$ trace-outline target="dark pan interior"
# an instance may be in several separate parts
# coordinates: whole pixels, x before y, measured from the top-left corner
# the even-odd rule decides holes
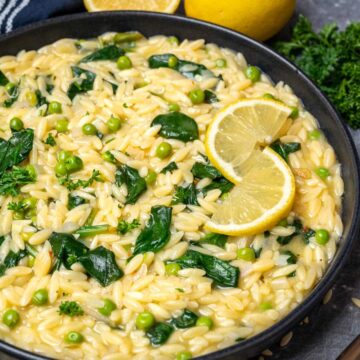
[[[340,271],[350,253],[351,247],[357,237],[359,225],[359,169],[356,149],[343,122],[325,97],[305,75],[293,65],[265,46],[230,30],[211,24],[184,17],[154,13],[132,12],[109,12],[105,13],[82,14],[53,19],[37,24],[28,26],[9,35],[0,37],[0,55],[16,54],[20,50],[37,49],[64,37],[79,38],[95,37],[107,31],[116,31],[137,30],[148,36],[159,34],[175,35],[182,39],[186,38],[193,39],[203,38],[208,42],[213,42],[223,47],[227,47],[243,53],[249,63],[258,66],[276,82],[282,80],[292,88],[298,97],[302,99],[306,107],[318,120],[323,131],[335,150],[339,161],[342,165],[343,177],[345,184],[345,189],[342,218],[344,223],[344,233],[336,256],[322,280],[305,301],[301,304],[285,318],[257,336],[226,349],[198,358],[203,360],[218,359],[244,359],[257,354],[276,341],[304,318],[314,306],[318,304],[335,279],[336,274]],[[0,350],[20,359],[43,359],[45,358],[29,353],[0,341]]]

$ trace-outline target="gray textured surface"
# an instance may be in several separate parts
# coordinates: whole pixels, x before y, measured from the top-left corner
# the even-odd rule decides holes
[[[323,305],[312,314],[308,325],[299,326],[294,332],[294,337],[287,347],[283,349],[275,349],[271,359],[282,360],[335,360],[339,355],[351,342],[354,338],[360,334],[360,309],[352,304],[351,297],[360,297],[360,277],[358,276],[360,267],[360,241],[359,241],[348,264],[334,285],[332,299],[327,305]],[[324,24],[334,21],[342,28],[352,21],[360,21],[360,0],[298,0],[297,12],[308,16],[312,21],[315,29],[321,28]],[[351,131],[359,153],[360,149],[360,131]],[[285,38],[288,32],[287,28],[280,36]]]

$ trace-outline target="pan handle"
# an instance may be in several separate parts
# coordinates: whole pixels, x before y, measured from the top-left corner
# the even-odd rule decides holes
[[[360,360],[360,335],[358,335],[355,339],[340,355],[337,359],[338,360]]]

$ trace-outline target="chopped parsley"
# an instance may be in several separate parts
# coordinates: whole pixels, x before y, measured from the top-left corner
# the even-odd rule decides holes
[[[59,178],[59,184],[65,186],[68,190],[72,191],[75,190],[79,188],[85,188],[91,186],[94,181],[98,182],[102,182],[104,181],[101,176],[101,173],[97,170],[93,170],[91,177],[87,180],[72,180],[69,175],[64,176]]]
[[[73,301],[64,301],[63,303],[62,301],[59,307],[59,314],[62,315],[67,315],[71,317],[80,316],[84,315],[84,312],[80,305],[77,302]]]

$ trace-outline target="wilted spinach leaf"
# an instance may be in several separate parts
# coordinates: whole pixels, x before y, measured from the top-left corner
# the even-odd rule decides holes
[[[295,227],[295,230],[293,234],[286,236],[278,236],[276,240],[281,245],[287,245],[294,237],[298,235],[302,235],[303,238],[305,243],[307,243],[311,236],[312,236],[316,233],[311,230],[312,229],[306,230],[304,229],[302,223],[299,219],[295,219],[292,225],[293,226]]]
[[[192,174],[196,177],[200,179],[207,178],[214,179],[223,177],[222,176],[222,175],[216,168],[209,164],[207,164],[200,162],[195,162],[191,170]]]
[[[96,77],[96,74],[90,71],[74,66],[72,68],[73,75],[77,79],[73,82],[72,82],[67,92],[68,97],[72,100],[73,100],[76,95],[83,93],[85,93],[93,89],[93,85]]]
[[[46,97],[43,96],[40,90],[36,90],[35,93],[37,101],[36,107],[38,108],[44,105],[48,105],[49,104],[46,98]]]
[[[216,94],[209,90],[205,90],[204,92],[205,96],[205,103],[210,104],[218,102],[219,100],[216,95]]]
[[[149,67],[153,69],[156,68],[162,68],[160,67],[170,68],[177,71],[186,77],[193,80],[197,80],[197,77],[207,78],[216,77],[214,73],[207,69],[204,65],[192,62],[179,59],[175,55],[171,54],[160,54],[151,56],[148,60]],[[172,60],[176,58],[173,62]]]
[[[11,250],[9,252],[6,256],[2,264],[0,264],[0,276],[3,276],[6,270],[12,267],[13,267],[17,266],[21,259],[22,259],[28,255],[28,253],[26,249],[22,250],[17,251],[19,252],[15,252]]]
[[[189,328],[195,326],[197,321],[198,317],[195,313],[187,309],[185,309],[183,313],[178,317],[171,319],[171,324],[177,328],[182,329]]]
[[[305,230],[304,228],[303,236],[305,244],[309,244],[310,238],[314,236],[315,236],[315,231],[312,229],[307,229]]]
[[[1,139],[0,146],[0,176],[6,170],[13,166],[18,164],[26,159],[32,149],[33,145],[34,134],[33,130],[28,128],[14,133],[8,141]]]
[[[114,253],[102,246],[100,246],[95,249],[90,251],[85,255],[79,258],[80,263],[82,264],[86,271],[90,276],[94,278],[103,286],[107,286],[113,282],[117,280],[123,276],[123,273],[116,263]]]
[[[147,188],[146,181],[139,174],[138,170],[126,165],[122,165],[117,168],[115,176],[115,181],[117,186],[126,185],[128,193],[126,199],[126,204],[135,204],[139,197],[145,192]]]
[[[271,148],[276,152],[286,161],[288,161],[288,155],[301,149],[301,144],[296,142],[283,143],[279,140],[275,141],[272,145],[271,143]]]
[[[175,162],[171,162],[161,170],[161,173],[164,174],[168,172],[172,173],[174,170],[178,169],[178,167],[176,163]]]
[[[195,205],[199,205],[199,204],[197,200],[197,191],[195,185],[192,183],[187,185],[181,186],[177,186],[172,200],[172,205],[178,204]]]
[[[297,256],[292,252],[288,250],[286,251],[282,251],[281,253],[282,255],[286,255],[288,256],[287,260],[287,264],[296,264],[297,260]]]
[[[87,203],[87,200],[82,197],[78,196],[68,195],[68,206],[67,206],[69,210],[70,210],[80,205]]]
[[[2,71],[0,71],[0,86],[6,86],[4,85],[8,84],[9,81]]]
[[[222,194],[229,192],[234,186],[234,184],[230,182],[230,181],[223,177],[217,179],[215,179],[208,185],[201,189],[201,192],[205,195],[210,191],[214,189],[220,189]]]
[[[16,85],[9,91],[9,98],[5,100],[3,104],[4,106],[4,107],[8,108],[12,106],[14,102],[16,102],[18,98],[20,93],[19,87],[20,86]]]
[[[231,265],[227,262],[219,259],[213,256],[204,254],[194,250],[188,250],[185,254],[176,260],[172,261],[179,264],[183,268],[196,268],[204,270],[206,272],[206,276],[214,280],[217,285],[225,287],[237,287],[240,273],[240,271],[238,268]]]
[[[147,331],[146,334],[150,341],[153,346],[158,346],[164,344],[168,339],[174,330],[172,326],[168,324],[164,323],[157,323],[157,324]]]
[[[225,178],[222,175],[216,168],[211,165],[207,157],[203,156],[206,163],[200,162],[195,162],[191,170],[191,171],[195,177],[201,179],[205,178],[209,178],[213,180],[210,184],[199,190],[205,195],[211,190],[216,189],[220,189],[222,194],[229,192],[233,188],[234,184],[233,184]]]
[[[226,235],[214,233],[207,233],[205,236],[200,239],[197,243],[202,244],[200,243],[205,243],[215,245],[219,247],[224,248],[228,238],[228,236]]]
[[[132,255],[136,255],[140,253],[153,252],[157,252],[163,248],[167,244],[170,239],[170,229],[172,213],[172,208],[164,206],[155,206],[151,208],[150,218],[145,227],[139,235],[136,240],[134,251]]]
[[[63,233],[52,233],[49,239],[49,241],[52,247],[53,253],[56,258],[53,270],[59,270],[62,264],[69,270],[74,263],[79,262],[83,265],[88,275],[96,279],[102,286],[106,286],[118,279],[123,275],[123,273],[116,263],[114,254],[109,250],[101,246],[89,251],[89,249],[83,244],[75,239],[74,235]]]
[[[86,63],[96,61],[101,61],[108,60],[112,61],[116,60],[121,56],[125,54],[124,50],[115,45],[108,45],[88,55],[81,59],[79,63]]]
[[[64,233],[57,233],[55,232],[50,235],[49,241],[52,247],[53,253],[56,258],[54,265],[54,270],[59,270],[62,264],[69,270],[73,264],[79,261],[79,258],[84,255],[88,252],[88,248],[80,242],[76,240],[74,236],[70,234]]]
[[[163,138],[182,140],[180,141],[186,142],[195,140],[199,138],[199,135],[197,123],[190,117],[180,112],[171,112],[167,114],[162,114],[155,117],[150,126],[161,125],[159,133]]]

